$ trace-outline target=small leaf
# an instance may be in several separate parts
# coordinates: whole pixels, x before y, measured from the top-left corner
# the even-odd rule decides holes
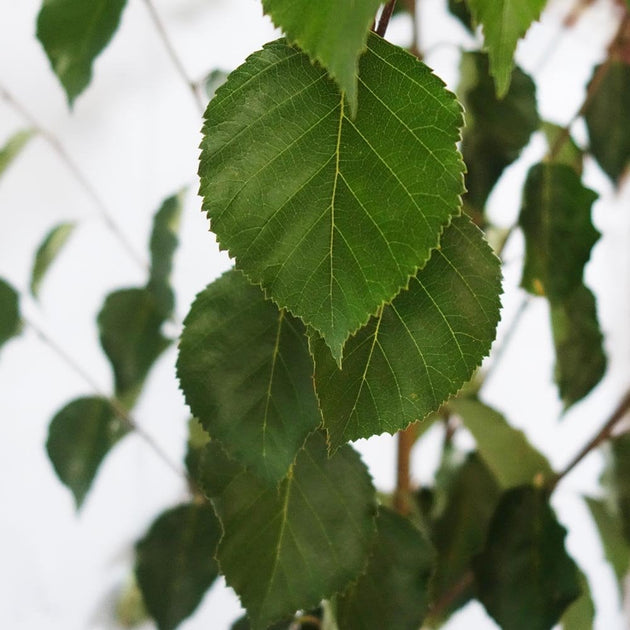
[[[0,178],[33,136],[34,132],[28,128],[17,132],[11,136],[0,150]]]
[[[443,235],[441,245],[427,264],[409,284],[409,289],[402,292],[347,343],[343,367],[339,369],[321,339],[311,338],[311,348],[315,361],[315,382],[325,427],[328,432],[331,450],[348,441],[385,432],[394,433],[435,410],[470,378],[491,346],[499,316],[500,269],[498,261],[478,230],[465,215],[455,219]]]
[[[134,628],[150,620],[141,592],[134,574],[132,574],[133,577],[124,585],[118,594],[115,609],[115,622],[124,628]]]
[[[501,414],[477,400],[467,399],[455,399],[449,402],[449,408],[458,414],[475,439],[479,453],[500,484],[504,489],[529,484],[539,485],[552,479],[554,474],[546,457],[532,446],[523,432],[512,427]]]
[[[588,103],[585,118],[590,140],[590,150],[601,167],[614,183],[618,184],[630,161],[630,111],[627,105],[630,100],[630,65],[620,60],[611,60],[606,71]],[[598,65],[593,71],[593,78],[601,71]]]
[[[114,445],[129,432],[129,428],[115,413],[108,399],[96,397],[85,397],[74,400],[61,409],[53,418],[50,424],[46,446],[49,457],[61,482],[71,490],[74,496],[77,509],[80,508],[102,461]]]
[[[162,335],[160,330],[163,322],[163,314],[159,304],[154,295],[146,289],[133,288],[116,291],[108,295],[98,316],[98,322],[101,344],[112,365],[114,376],[116,397],[128,407],[133,406],[151,366],[171,342]]]
[[[218,575],[218,567],[214,555],[222,532],[220,523],[210,504],[185,504],[169,510],[160,515],[136,547],[136,574],[147,609],[156,622],[160,630],[173,630],[183,620],[193,613],[205,593]]]
[[[434,553],[431,543],[408,520],[385,508],[380,508],[376,521],[377,534],[366,571],[350,589],[337,598],[337,624],[345,630],[381,630],[389,628],[399,630],[418,630],[428,609],[428,585],[433,569]]]
[[[321,418],[312,382],[313,364],[309,352],[303,324],[265,299],[259,287],[251,285],[241,272],[232,269],[198,295],[184,323],[177,369],[180,383],[193,414],[198,417],[210,435],[221,443],[228,453],[250,468],[254,474],[270,481],[278,481],[284,476],[306,438],[320,423]]]
[[[75,223],[61,223],[50,230],[50,231],[40,245],[36,253],[32,270],[30,287],[32,295],[37,298],[41,283],[47,271],[58,255],[71,235],[75,227]]]
[[[606,559],[610,564],[615,574],[618,584],[620,597],[624,596],[624,581],[630,568],[630,546],[624,537],[622,523],[619,515],[608,506],[605,501],[588,497],[584,498],[598,530]]]
[[[199,173],[204,206],[222,248],[227,249],[250,280],[260,283],[269,297],[320,332],[339,363],[346,339],[373,315],[384,301],[390,301],[428,259],[443,229],[458,212],[463,188],[463,164],[456,148],[462,116],[460,106],[436,76],[412,55],[373,35],[361,60],[359,96],[361,105],[355,120],[348,118],[339,92],[320,67],[312,64],[308,56],[280,40],[268,44],[233,72],[207,108]]]
[[[10,339],[20,333],[22,325],[19,307],[19,296],[13,287],[0,277],[0,348]]]
[[[579,572],[573,560],[567,555],[564,545],[566,530],[557,522],[544,490],[526,486],[507,491],[503,496],[491,521],[485,550],[474,560],[474,568],[478,589],[478,596],[488,612],[504,630],[549,630],[557,623],[567,607],[580,596]]]
[[[570,166],[578,175],[582,176],[584,152],[578,146],[570,135],[567,135],[566,129],[552,123],[546,122],[542,122],[542,130],[545,134],[549,150],[553,155],[552,163],[559,164],[564,164]],[[559,148],[557,149],[557,143]]]
[[[300,609],[316,606],[321,600],[347,587],[364,569],[373,540],[375,507],[374,492],[369,476],[357,453],[347,445],[328,458],[324,437],[317,432],[310,437],[287,477],[278,488],[264,484],[245,471],[235,476],[215,502],[225,533],[218,550],[219,564],[228,584],[237,592],[255,630],[260,630]]]
[[[582,593],[566,610],[560,621],[563,630],[592,630],[594,626],[595,608],[592,600],[590,588],[587,579],[580,570],[578,579]]]
[[[48,0],[44,0],[37,21],[37,37],[45,49],[53,70],[65,89],[70,107],[78,95],[86,88],[91,79],[93,61],[108,44],[117,28],[127,0]]]
[[[495,81],[497,97],[502,98],[507,94],[510,83],[511,74],[514,64],[513,59],[518,41],[524,36],[533,22],[538,19],[542,10],[546,4],[546,0],[468,0],[468,5],[476,23],[481,25],[483,29],[485,44],[490,60],[490,72]]]
[[[178,244],[177,236],[182,210],[185,191],[181,192],[166,199],[154,217],[153,228],[150,240],[151,263],[150,274],[147,288],[155,297],[159,308],[162,312],[164,319],[168,318],[172,313],[174,305],[174,297],[170,282],[173,256]]]
[[[224,84],[227,78],[229,73],[220,69],[214,69],[205,78],[203,83],[205,92],[209,101],[214,97],[216,90]]]
[[[488,55],[478,52],[464,52],[461,61],[461,83],[458,91],[466,111],[466,122],[462,142],[462,152],[467,168],[465,201],[478,211],[483,211],[487,198],[506,167],[516,160],[529,141],[531,134],[538,128],[539,122],[536,101],[536,89],[533,80],[518,67],[512,69],[510,87],[502,99],[497,98],[488,66]]]
[[[345,92],[353,116],[357,110],[358,89],[357,78],[360,56],[367,46],[368,33],[382,0],[358,0],[348,3],[340,3],[335,0],[320,0],[315,3],[309,0],[262,0],[265,13],[270,15],[275,25],[283,30],[292,44],[296,44],[308,54],[310,58],[321,63],[338,84],[341,92]]]

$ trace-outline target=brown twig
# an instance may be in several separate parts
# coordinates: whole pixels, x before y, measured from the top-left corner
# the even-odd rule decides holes
[[[396,0],[389,0],[383,9],[377,26],[375,31],[379,36],[384,37],[390,20],[394,10],[396,2]]]
[[[397,449],[397,476],[396,487],[393,498],[393,508],[400,514],[404,516],[408,515],[410,511],[409,499],[411,492],[411,483],[410,460],[411,453],[416,437],[416,427],[414,423],[402,431],[399,431],[397,435],[398,440]]]
[[[469,568],[462,576],[451,588],[447,590],[431,608],[428,613],[427,618],[438,621],[460,596],[464,594],[474,583],[474,573]]]

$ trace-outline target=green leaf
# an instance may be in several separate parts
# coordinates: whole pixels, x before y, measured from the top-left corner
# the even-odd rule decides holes
[[[218,442],[214,441],[209,441],[200,453],[197,478],[201,488],[206,497],[211,500],[217,499],[223,494],[234,478],[244,472],[243,466],[227,455]]]
[[[430,542],[408,520],[381,506],[376,520],[377,534],[366,571],[350,589],[337,599],[337,622],[342,629],[381,630],[389,628],[399,630],[418,630],[428,609],[428,585],[433,569],[434,551]]]
[[[153,228],[150,240],[151,264],[149,279],[147,288],[155,297],[159,308],[162,312],[165,319],[171,316],[174,305],[174,297],[170,282],[173,256],[178,244],[177,237],[183,205],[185,189],[166,199],[154,217]]]
[[[611,506],[620,519],[622,532],[626,542],[630,545],[630,434],[625,433],[609,440],[609,448],[607,456],[607,466],[602,479],[603,484],[608,493]]]
[[[562,617],[560,622],[563,630],[592,630],[594,626],[595,608],[592,599],[589,584],[584,574],[580,570],[578,578],[582,593],[566,610]]]
[[[134,574],[132,572],[132,576],[123,586],[117,595],[115,607],[115,621],[123,628],[134,628],[150,620],[141,592]]]
[[[325,427],[328,432],[332,450],[347,441],[385,432],[394,433],[435,410],[470,378],[491,346],[499,316],[500,269],[498,261],[478,230],[465,215],[455,219],[443,235],[441,245],[427,264],[409,284],[409,289],[402,292],[347,343],[343,367],[339,369],[322,340],[316,337],[310,341],[315,362],[315,382]]]
[[[204,449],[210,440],[209,436],[202,426],[198,419],[191,417],[188,423],[188,432],[187,449],[185,457],[185,463],[186,469],[190,477],[196,481],[198,477],[200,462]]]
[[[275,25],[283,30],[292,44],[296,44],[308,54],[310,58],[319,61],[338,84],[341,92],[345,92],[353,117],[357,110],[359,56],[366,49],[368,34],[382,0],[359,0],[339,3],[335,0],[320,0],[315,3],[309,0],[262,0],[264,12],[270,15]]]
[[[0,277],[0,348],[10,339],[20,333],[22,325],[19,307],[19,296],[13,287]]]
[[[219,564],[228,584],[237,592],[255,630],[262,629],[297,610],[316,606],[321,600],[343,589],[362,572],[366,565],[374,534],[375,494],[367,471],[356,452],[346,445],[329,459],[323,435],[316,433],[309,438],[286,479],[277,487],[264,484],[244,470],[225,485],[219,499],[215,500],[225,533],[218,550]]]
[[[0,150],[0,178],[4,173],[19,154],[34,134],[33,130],[25,129],[17,132],[12,135]]]
[[[30,289],[33,296],[37,298],[41,283],[47,271],[58,255],[71,235],[75,227],[75,223],[62,223],[52,228],[40,245],[36,252],[31,277]]]
[[[78,95],[86,88],[91,79],[93,62],[109,42],[117,28],[127,0],[48,0],[44,0],[37,21],[37,37],[45,49],[53,70],[65,89],[70,107]]]
[[[98,322],[101,344],[112,365],[114,376],[116,397],[129,408],[133,406],[151,366],[171,342],[162,335],[163,312],[154,294],[146,289],[133,288],[116,291],[108,295],[98,316]]]
[[[459,20],[466,29],[472,32],[474,31],[472,16],[468,7],[464,0],[448,0],[447,4],[449,12]]]
[[[292,617],[278,622],[268,626],[266,630],[295,630],[292,624],[294,618]],[[231,630],[251,630],[252,627],[249,620],[247,616],[243,616],[236,621],[231,627]]]
[[[208,99],[209,100],[213,98],[218,88],[226,82],[229,73],[220,69],[214,69],[205,78],[203,84],[205,93]]]
[[[606,560],[609,562],[615,574],[618,584],[620,597],[624,596],[624,581],[630,568],[630,546],[624,537],[622,523],[618,514],[607,505],[606,501],[592,498],[585,496],[585,501],[590,511],[600,536]]]
[[[115,413],[109,401],[99,397],[86,397],[76,399],[65,406],[54,416],[50,424],[46,446],[49,457],[61,482],[71,490],[74,496],[77,509],[80,508],[102,461],[114,445],[129,432],[129,428]]]
[[[523,432],[512,427],[501,414],[477,400],[469,399],[453,399],[448,407],[460,417],[475,439],[479,453],[500,484],[505,489],[527,484],[541,485],[553,478],[554,473],[546,457],[532,446]]]
[[[210,504],[184,504],[169,510],[160,515],[143,538],[136,544],[136,574],[147,609],[156,622],[159,630],[173,630],[183,620],[193,613],[207,590],[218,575],[218,567],[214,555],[222,533],[221,525]]]
[[[549,504],[545,490],[524,486],[507,491],[503,496],[491,521],[485,550],[473,561],[478,590],[478,597],[489,613],[504,630],[550,630],[558,621],[567,607],[580,596],[579,572],[573,560],[567,555],[564,545],[566,531],[558,522]]]
[[[489,524],[499,499],[500,489],[497,482],[477,453],[470,453],[464,463],[456,469],[446,488],[439,490],[446,493],[446,503],[441,513],[432,526],[432,537],[437,553],[436,570],[431,583],[431,594],[433,603],[439,601],[457,588],[462,583],[462,579],[470,570],[473,557],[483,549]],[[461,589],[437,619],[432,619],[433,622],[440,622],[471,599],[473,593],[473,583],[467,588]]]
[[[461,60],[461,82],[458,90],[466,111],[466,122],[462,142],[462,152],[467,168],[465,201],[478,211],[483,211],[487,198],[506,167],[516,160],[529,141],[531,134],[538,128],[539,120],[537,109],[535,84],[530,77],[517,67],[512,70],[510,87],[502,99],[497,98],[488,66],[488,55],[478,52],[465,52]]]
[[[552,163],[559,164],[564,164],[573,168],[578,175],[582,176],[584,152],[575,142],[571,136],[567,134],[566,129],[549,122],[543,122],[541,126],[546,138],[549,150],[553,155]],[[559,143],[558,148],[555,147]]]
[[[355,121],[346,116],[344,101],[323,70],[310,62],[309,57],[279,39],[250,57],[217,92],[207,109],[199,173],[204,205],[221,246],[236,258],[236,264],[253,282],[260,283],[269,297],[320,332],[339,363],[345,341],[386,301],[391,300],[425,262],[439,242],[440,232],[459,211],[463,165],[456,147],[462,115],[458,103],[435,75],[412,55],[373,35],[360,63],[359,110]]]
[[[476,23],[481,25],[483,29],[485,44],[490,60],[490,72],[495,81],[497,97],[502,98],[507,94],[510,83],[511,74],[514,64],[513,59],[518,41],[524,36],[533,22],[538,19],[542,10],[546,4],[546,0],[468,0],[468,5]]]
[[[312,382],[313,367],[302,323],[266,300],[260,288],[250,284],[241,272],[232,269],[198,295],[184,323],[177,368],[181,386],[193,414],[198,417],[210,435],[221,443],[228,453],[250,468],[254,474],[270,481],[277,481],[284,477],[306,437],[322,422]]]
[[[590,150],[601,167],[612,180],[618,184],[630,161],[630,111],[627,105],[630,100],[630,65],[620,60],[611,60],[607,69],[588,103],[585,118],[590,140]],[[601,71],[598,65],[593,72],[593,78]]]

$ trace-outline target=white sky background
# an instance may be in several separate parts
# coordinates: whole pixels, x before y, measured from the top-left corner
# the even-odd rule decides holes
[[[110,608],[133,563],[133,545],[160,512],[185,498],[185,487],[139,438],[130,435],[110,453],[79,516],[75,513],[71,493],[57,481],[44,449],[48,422],[55,412],[74,397],[93,393],[86,384],[27,328],[23,336],[3,348],[0,363],[0,626],[17,630],[91,630],[115,628]],[[230,264],[219,252],[195,197],[200,118],[189,92],[177,76],[141,0],[129,0],[116,37],[95,64],[93,81],[69,113],[64,95],[33,33],[39,0],[0,0],[0,80],[44,126],[54,131],[96,189],[137,251],[146,252],[152,215],[164,198],[186,184],[191,184],[174,275],[180,319],[196,293]],[[111,372],[98,344],[95,317],[108,291],[142,284],[146,280],[104,226],[87,195],[43,139],[35,138],[0,182],[0,274],[26,294],[34,250],[49,229],[60,221],[79,220],[80,225],[44,283],[39,306],[25,298],[22,310],[80,362],[105,392],[111,390]],[[552,381],[553,356],[545,301],[536,299],[529,308],[499,370],[484,389],[484,399],[504,412],[561,469],[607,418],[627,386],[630,373],[630,253],[630,185],[618,195],[590,159],[585,168],[585,181],[602,195],[593,217],[603,236],[594,250],[585,278],[597,294],[599,314],[610,358],[607,376],[597,389],[563,418]],[[598,0],[571,33],[560,36],[559,22],[573,2],[552,1],[544,24],[535,26],[519,50],[519,61],[537,79],[541,116],[564,125],[580,107],[593,63],[600,61],[612,32],[611,1]],[[197,78],[215,68],[232,69],[275,35],[257,0],[154,0],[190,76]],[[593,453],[564,481],[552,501],[569,532],[568,548],[589,577],[598,613],[596,629],[619,630],[623,627],[612,571],[604,563],[592,522],[578,495],[596,492],[601,458]],[[183,457],[187,413],[174,377],[175,347],[161,358],[133,415],[176,462]],[[445,14],[443,0],[421,0],[421,45],[430,52],[426,60],[454,89],[457,78],[457,49],[442,42],[473,44],[459,24]],[[536,135],[519,164],[511,167],[491,197],[491,215],[507,227],[517,218],[522,183],[528,167],[544,155],[545,143]],[[218,583],[183,629],[225,630],[240,613],[236,597]],[[394,441],[386,436],[357,444],[381,489],[393,488]],[[504,324],[510,322],[518,304],[522,239],[516,233],[507,251],[513,262],[505,270]],[[442,435],[434,429],[414,453],[414,480],[429,483]],[[477,603],[452,618],[448,629],[496,628]],[[6,104],[0,101],[0,144],[26,122]],[[407,44],[411,25],[403,18],[391,24],[388,39]],[[584,143],[585,130],[577,124],[575,134]]]

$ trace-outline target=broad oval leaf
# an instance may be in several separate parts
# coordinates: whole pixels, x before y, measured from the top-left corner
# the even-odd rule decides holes
[[[320,0],[314,3],[310,0],[262,0],[264,12],[270,15],[275,25],[283,30],[291,43],[296,44],[313,59],[321,63],[338,84],[341,92],[345,92],[352,112],[357,113],[357,87],[358,61],[360,54],[365,50],[369,30],[382,0],[359,0],[348,3],[335,0]]]
[[[312,382],[313,368],[303,324],[265,298],[260,288],[249,283],[240,271],[232,269],[198,295],[185,321],[179,349],[177,372],[187,403],[211,436],[221,442],[228,453],[250,468],[257,475],[271,481],[277,481],[284,477],[306,437],[322,422]]]
[[[585,575],[579,570],[579,582],[582,593],[565,611],[561,619],[560,624],[563,630],[592,630],[594,626],[595,609],[589,585]]]
[[[50,424],[46,446],[49,457],[61,482],[71,490],[74,496],[77,508],[80,508],[89,490],[101,463],[107,454],[116,443],[129,432],[130,428],[116,415],[110,402],[106,399],[98,397],[85,397],[74,400],[61,409],[53,418]]]
[[[460,416],[465,426],[472,434],[475,439],[479,453],[502,487],[507,488],[530,484],[541,485],[553,479],[554,473],[546,457],[532,446],[523,432],[512,427],[500,413],[477,400],[469,399],[455,399],[449,403],[449,408]]]
[[[10,339],[18,334],[21,329],[21,319],[19,307],[19,298],[18,294],[12,286],[0,277],[0,347]]]
[[[429,581],[433,572],[434,552],[432,545],[410,521],[381,506],[376,521],[377,533],[366,571],[350,589],[337,598],[337,624],[345,630],[416,630],[420,627],[428,608]]]
[[[13,161],[20,153],[34,134],[33,130],[29,129],[24,129],[13,134],[0,149],[0,178],[4,173]]]
[[[630,162],[630,110],[627,105],[630,100],[630,65],[620,60],[611,60],[586,109],[585,118],[590,140],[590,151],[606,174],[617,184]],[[593,77],[602,70],[598,65],[593,72]]]
[[[505,96],[509,88],[512,69],[514,65],[513,59],[518,41],[524,36],[533,22],[538,19],[542,10],[546,4],[547,0],[468,0],[468,5],[476,23],[481,25],[483,29],[485,45],[489,55],[490,63],[490,71],[495,81],[497,95],[500,99]]]
[[[236,258],[236,264],[253,282],[260,283],[269,297],[320,332],[339,363],[346,338],[404,287],[438,244],[441,232],[459,209],[463,183],[463,164],[456,148],[462,116],[460,107],[438,78],[413,56],[372,34],[360,63],[359,86],[360,105],[355,121],[346,116],[344,100],[322,68],[312,64],[308,56],[280,40],[268,44],[232,73],[207,108],[199,172],[205,209],[222,248]]]
[[[489,613],[504,630],[550,630],[559,620],[566,608],[581,595],[579,572],[575,563],[566,553],[564,542],[566,531],[558,522],[548,502],[546,491],[528,486],[508,490],[503,496],[492,518],[485,549],[474,561],[474,568],[478,590],[478,597]]]
[[[150,368],[171,342],[162,335],[161,328],[164,320],[162,310],[154,294],[147,289],[131,288],[116,291],[108,295],[98,316],[98,322],[101,344],[113,368],[116,397],[129,408],[134,404]]]
[[[148,611],[155,620],[160,630],[173,630],[183,620],[194,612],[205,593],[218,575],[218,567],[214,556],[222,532],[221,525],[210,504],[184,504],[169,510],[159,516],[142,539],[136,544],[136,575]]]
[[[329,435],[331,450],[348,441],[385,432],[394,433],[435,410],[451,395],[455,394],[470,377],[490,348],[499,318],[500,264],[481,234],[465,215],[454,220],[443,236],[441,244],[427,264],[409,284],[409,288],[402,292],[347,343],[342,369],[338,368],[322,340],[312,336],[311,347],[315,361],[315,382],[325,427]]]
[[[234,588],[247,611],[253,630],[260,630],[300,609],[307,609],[318,605],[320,601],[347,587],[365,569],[374,534],[375,494],[368,472],[355,451],[347,445],[328,458],[324,436],[316,432],[308,440],[287,477],[279,486],[264,484],[244,470],[223,485],[223,492],[215,502],[225,532],[218,549],[219,564],[228,584]]]
[[[50,230],[38,248],[35,257],[31,277],[30,289],[33,296],[37,297],[39,294],[39,289],[46,273],[64,246],[71,235],[75,227],[75,223],[61,223]]]
[[[91,79],[93,62],[100,52],[106,47],[117,28],[126,0],[44,0],[37,21],[37,37],[45,49],[53,70],[65,89],[69,104],[72,105],[75,99],[87,86]]]

